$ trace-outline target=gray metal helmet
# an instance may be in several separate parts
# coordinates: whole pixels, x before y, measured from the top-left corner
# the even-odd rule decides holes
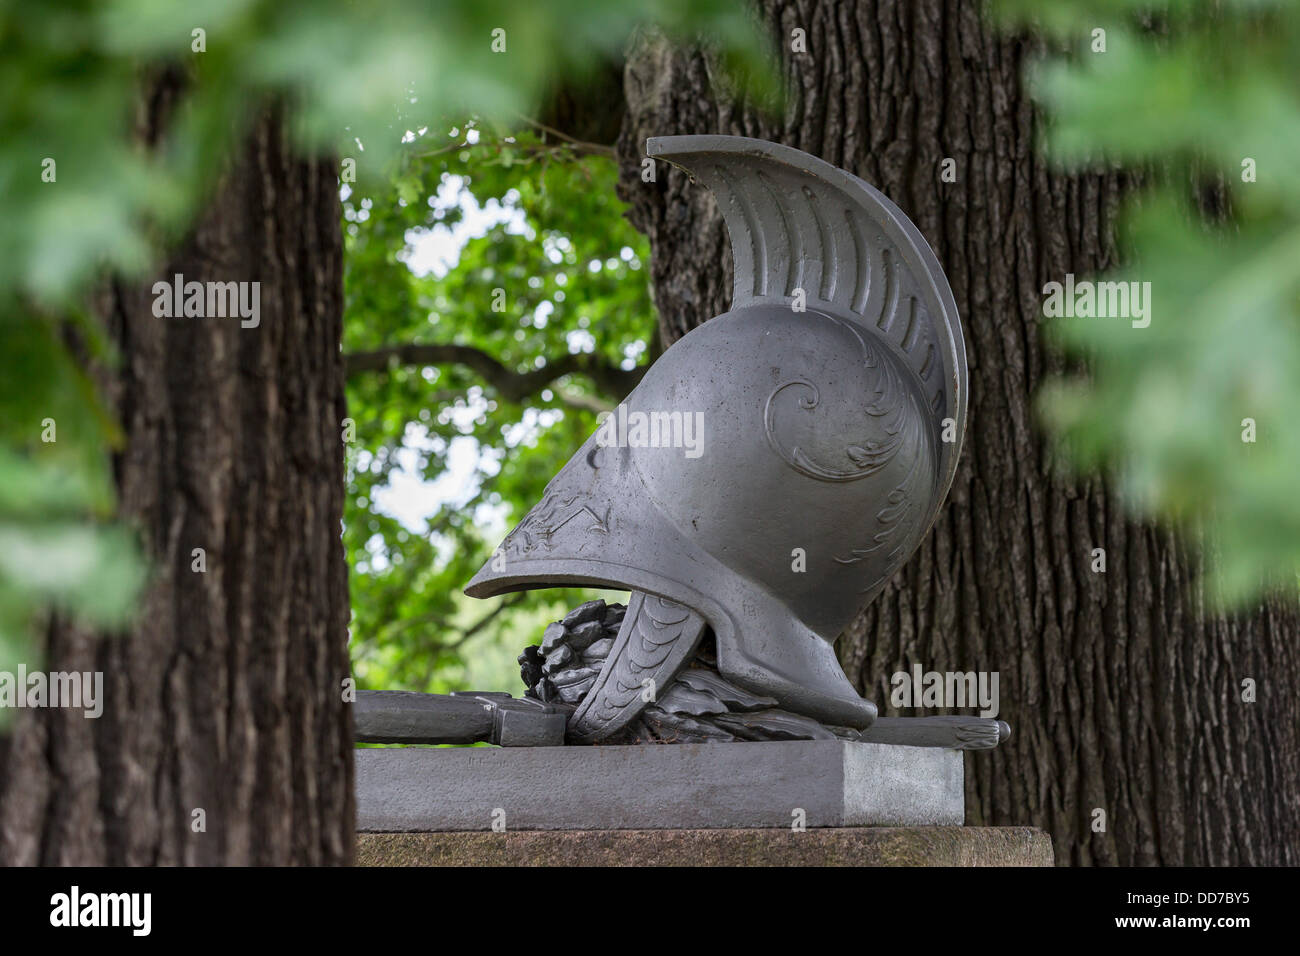
[[[893,203],[864,181],[794,148],[742,137],[684,136],[649,139],[647,153],[678,165],[713,192],[728,228],[736,267],[732,310],[696,328],[666,350],[620,407],[551,481],[541,499],[465,589],[474,598],[545,586],[583,584],[631,589],[629,608],[604,668],[568,723],[571,739],[598,740],[619,730],[644,709],[650,687],[664,688],[690,659],[707,627],[716,635],[718,669],[732,683],[829,725],[864,729],[874,720],[877,709],[854,690],[837,661],[832,642],[905,562],[931,526],[953,478],[964,430],[968,371],[956,306],[937,259],[917,229]],[[703,425],[693,450],[663,439],[693,425]]]

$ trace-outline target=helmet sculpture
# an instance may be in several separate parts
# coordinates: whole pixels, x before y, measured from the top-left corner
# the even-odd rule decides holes
[[[678,136],[649,139],[647,153],[681,167],[714,194],[728,229],[735,264],[732,310],[693,329],[663,353],[615,413],[583,445],[465,590],[474,598],[552,585],[616,586],[633,592],[625,614],[605,620],[613,644],[598,621],[567,621],[570,635],[591,629],[576,647],[601,647],[602,666],[573,670],[582,680],[567,730],[572,742],[605,740],[626,726],[684,670],[710,630],[716,641],[716,668],[726,685],[824,725],[861,732],[873,725],[877,708],[857,693],[839,666],[832,643],[912,554],[932,524],[954,476],[964,430],[967,384],[965,351],[955,302],[935,255],[912,222],[879,191],[843,170],[793,148],[736,136]],[[689,453],[657,440],[686,422],[702,426]]]

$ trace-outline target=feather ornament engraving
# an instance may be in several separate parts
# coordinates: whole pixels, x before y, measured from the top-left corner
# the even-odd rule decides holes
[[[844,460],[836,462],[817,462],[797,443],[786,442],[778,433],[777,410],[782,399],[793,390],[803,391],[796,399],[797,409],[815,413],[822,404],[822,391],[813,381],[801,376],[784,381],[773,390],[765,403],[764,428],[768,442],[772,449],[795,470],[814,479],[830,482],[856,481],[876,473],[891,461],[905,441],[909,407],[905,390],[906,386],[898,371],[855,326],[836,317],[824,317],[848,332],[856,340],[865,367],[876,371],[877,383],[863,411],[869,418],[870,436],[843,446]]]

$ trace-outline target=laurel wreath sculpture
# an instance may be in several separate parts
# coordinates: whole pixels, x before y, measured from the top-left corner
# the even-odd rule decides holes
[[[777,708],[775,699],[748,692],[723,679],[717,669],[711,633],[707,633],[687,667],[622,731],[601,743],[668,743],[855,738],[857,733],[847,728],[829,727],[810,718]],[[518,659],[527,697],[576,709],[597,680],[612,649],[627,607],[598,600],[576,607],[561,620],[546,626],[540,645],[528,645]]]

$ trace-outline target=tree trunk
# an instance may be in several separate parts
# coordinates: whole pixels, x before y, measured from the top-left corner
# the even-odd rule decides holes
[[[99,635],[56,618],[49,624],[42,670],[103,672],[105,707],[98,720],[64,709],[26,710],[0,747],[0,864],[336,864],[352,862],[354,839],[351,716],[340,689],[349,672],[347,575],[340,533],[343,499],[341,421],[344,417],[340,215],[335,165],[294,158],[279,117],[269,111],[257,121],[240,156],[222,178],[208,211],[158,277],[167,280],[260,282],[260,325],[243,329],[239,318],[158,318],[151,281],[107,294],[103,318],[123,357],[105,384],[127,438],[114,463],[122,512],[139,527],[153,572],[137,625],[126,635]],[[175,90],[165,79],[150,99],[144,139],[152,139]],[[195,549],[203,549],[206,571],[197,570]]]
[[[731,268],[724,227],[707,193],[661,163],[655,183],[641,182],[641,162],[648,135],[729,133],[775,140],[815,154],[877,185],[917,223],[943,263],[962,316],[971,373],[969,421],[962,463],[939,521],[912,561],[844,636],[839,652],[847,673],[889,715],[889,676],[919,663],[927,671],[999,671],[1002,709],[1014,736],[995,751],[967,755],[967,823],[974,825],[1033,824],[1051,832],[1060,864],[1295,864],[1300,862],[1300,673],[1296,613],[1270,601],[1244,617],[1213,616],[1197,586],[1197,553],[1165,531],[1129,520],[1101,482],[1054,475],[1045,444],[1033,426],[1032,393],[1062,363],[1039,343],[1043,283],[1112,266],[1117,255],[1112,232],[1125,177],[1113,172],[1068,176],[1050,170],[1034,151],[1036,116],[1019,83],[1030,42],[994,34],[977,14],[980,5],[952,0],[802,1],[759,0],[757,12],[778,41],[790,94],[782,119],[770,119],[722,91],[710,59],[645,36],[632,50],[624,76],[628,110],[619,144],[621,190],[634,222],[651,239],[653,291],[667,343],[729,306]],[[956,159],[957,183],[940,181],[943,158]],[[1091,572],[1092,549],[1106,549],[1107,572]],[[807,54],[790,52],[794,29],[805,30]],[[1258,703],[1242,702],[1242,680],[1258,684]]]

